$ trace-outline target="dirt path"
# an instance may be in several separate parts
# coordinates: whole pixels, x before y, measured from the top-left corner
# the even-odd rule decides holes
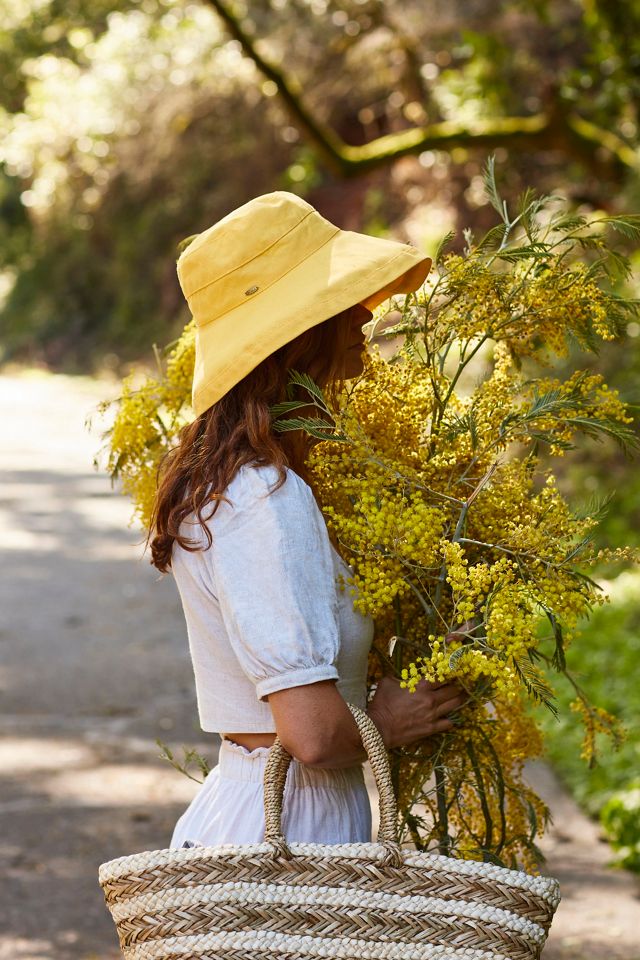
[[[198,787],[158,758],[157,737],[179,750],[182,744],[197,747],[216,763],[217,741],[202,734],[197,725],[190,666],[179,599],[171,577],[160,577],[142,554],[139,531],[127,528],[130,506],[91,465],[100,440],[84,431],[85,414],[114,389],[108,384],[77,378],[19,375],[0,377],[0,538],[0,960],[115,960],[119,955],[114,929],[97,884],[98,863],[124,853],[167,846],[174,821]],[[564,896],[544,960],[640,960],[636,931],[640,917],[637,880],[606,867],[610,852],[544,766],[534,774],[555,814],[556,825],[545,842],[550,871],[562,880]],[[378,798],[371,794],[375,817]]]

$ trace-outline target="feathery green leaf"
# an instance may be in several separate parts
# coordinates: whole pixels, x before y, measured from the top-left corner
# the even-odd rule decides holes
[[[289,397],[293,395],[292,387],[296,385],[302,386],[305,389],[313,396],[317,398],[325,409],[327,409],[325,400],[321,389],[308,374],[291,369],[289,371],[289,380],[287,388]]]
[[[275,420],[273,424],[274,429],[280,432],[287,432],[297,430],[301,430],[321,440],[341,441],[348,442],[348,437],[342,433],[334,432],[332,425],[322,418],[318,417],[314,418],[297,418],[291,419]]]
[[[626,214],[599,218],[595,223],[606,223],[613,229],[630,239],[635,240],[640,240],[640,214]]]
[[[289,413],[295,410],[309,406],[308,401],[304,400],[298,401],[283,401],[273,405],[269,408],[272,417],[277,417],[284,413]]]
[[[482,175],[483,182],[486,196],[490,204],[498,213],[505,223],[509,223],[506,202],[502,200],[498,191],[495,176],[495,156],[491,155],[487,159]]]
[[[443,236],[439,242],[434,255],[434,261],[436,265],[440,264],[444,255],[446,248],[455,237],[455,231],[450,230]]]
[[[514,667],[521,681],[530,695],[534,700],[543,704],[557,719],[559,715],[558,709],[554,702],[554,694],[542,678],[536,673],[530,660],[522,658],[513,658]]]

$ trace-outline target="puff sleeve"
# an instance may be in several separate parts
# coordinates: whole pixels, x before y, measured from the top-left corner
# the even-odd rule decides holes
[[[244,673],[254,684],[258,700],[265,701],[267,695],[276,691],[327,679],[340,679],[336,664],[340,644],[337,593],[331,545],[324,520],[308,485],[293,471],[288,470],[285,485],[269,493],[277,476],[276,468],[244,466],[231,494],[233,508],[225,508],[223,521],[215,527],[214,541],[210,550],[213,584],[231,646]]]

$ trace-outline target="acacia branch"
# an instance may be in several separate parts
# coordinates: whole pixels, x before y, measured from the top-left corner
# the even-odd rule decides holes
[[[240,20],[222,0],[206,0],[222,19],[231,35],[264,76],[275,84],[282,99],[295,121],[328,165],[341,177],[349,178],[386,165],[399,158],[429,150],[449,151],[456,147],[494,149],[504,147],[526,150],[560,149],[569,154],[576,154],[598,172],[611,165],[640,170],[640,155],[613,132],[601,128],[573,112],[567,112],[557,99],[551,102],[547,110],[528,117],[491,118],[468,125],[445,121],[381,136],[365,144],[356,146],[347,144],[332,130],[309,112],[303,102],[302,89],[295,79],[287,76],[258,52],[255,39],[244,28]],[[597,153],[604,148],[609,156],[609,164],[600,160]]]

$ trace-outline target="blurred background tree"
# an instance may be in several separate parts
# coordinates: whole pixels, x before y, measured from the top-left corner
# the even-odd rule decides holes
[[[637,3],[571,2],[382,2],[378,0],[258,0],[254,2],[153,0],[77,0],[73,3],[20,0],[0,12],[0,56],[3,68],[0,220],[4,355],[72,368],[137,358],[154,338],[177,332],[185,318],[173,265],[176,242],[210,224],[250,196],[281,186],[301,193],[345,226],[382,233],[391,227],[427,247],[450,227],[485,227],[480,172],[488,151],[497,153],[504,191],[514,195],[525,185],[563,193],[585,209],[632,209],[638,195],[638,104],[640,100],[640,33],[631,24]]]
[[[189,316],[174,273],[177,244],[258,193],[280,188],[297,191],[343,228],[398,236],[430,252],[449,229],[456,231],[454,248],[463,246],[463,227],[481,233],[494,221],[483,195],[481,172],[489,153],[495,154],[502,195],[515,198],[525,187],[564,195],[586,216],[640,210],[640,0],[403,0],[17,0],[0,8],[0,305],[2,328],[0,363],[27,362],[66,372],[126,372],[136,362],[153,363],[152,345],[177,338]],[[624,713],[630,727],[640,718],[638,694],[631,689],[640,623],[637,581],[632,574],[619,605],[599,613],[591,628],[593,656],[583,681],[595,700]],[[615,487],[615,496],[599,535],[607,545],[640,544],[640,487],[635,468],[604,443],[599,451],[568,457],[562,482],[584,499]],[[573,734],[568,728],[553,739],[555,760],[590,809],[599,809],[614,787],[624,786],[640,758],[637,738],[595,778],[565,763],[563,750]],[[631,322],[624,342],[608,345],[592,363],[628,400],[637,401],[640,325]],[[629,250],[636,269],[640,255]]]

